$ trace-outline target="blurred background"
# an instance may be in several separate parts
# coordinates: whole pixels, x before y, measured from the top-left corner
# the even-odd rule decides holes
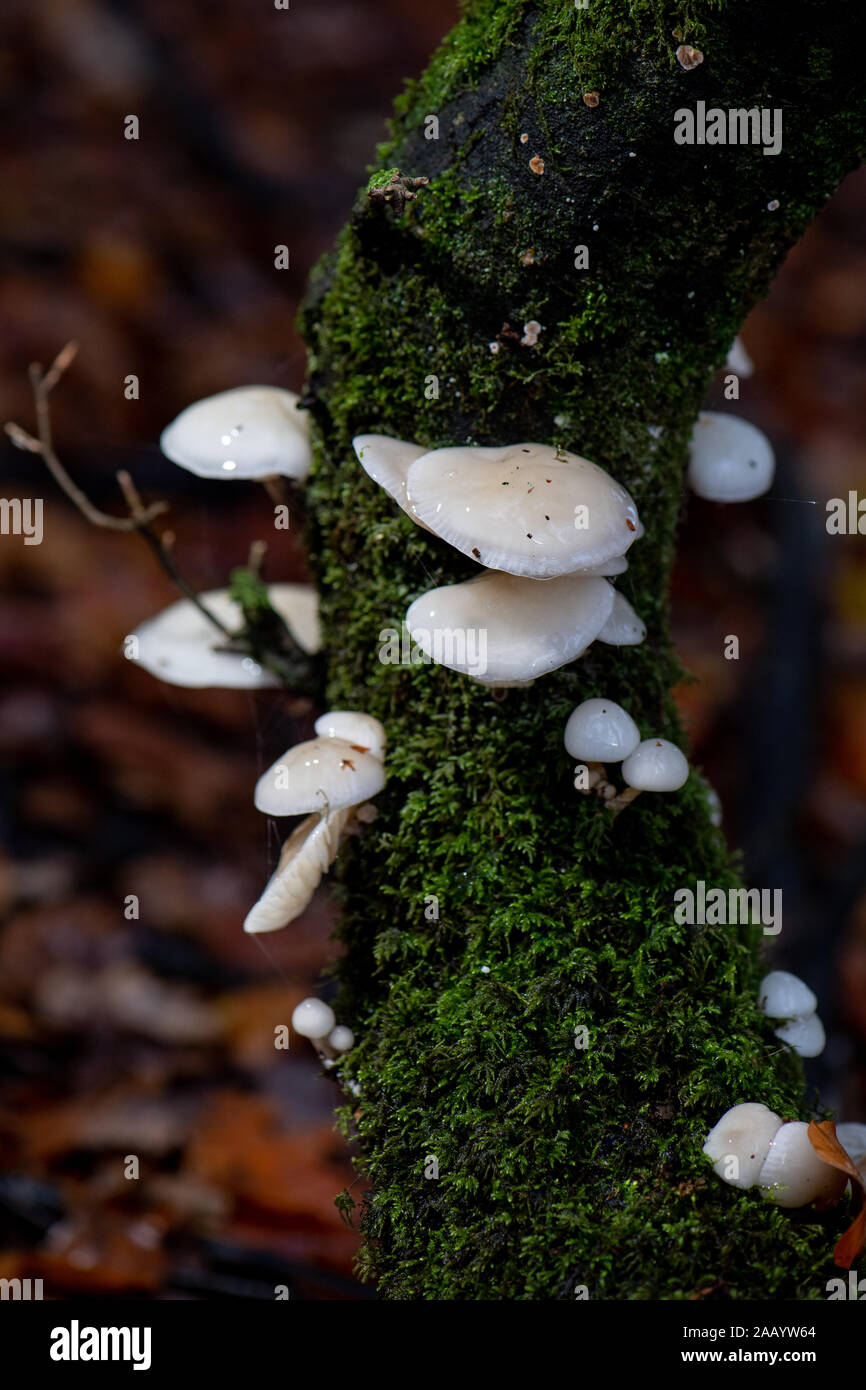
[[[302,1300],[372,1297],[350,1274],[357,1240],[332,1203],[354,1176],[330,1115],[337,1092],[300,1038],[289,1053],[274,1050],[274,1029],[315,986],[333,951],[327,893],[263,951],[240,927],[277,854],[250,796],[258,771],[313,727],[310,703],[273,692],[188,691],[161,684],[121,657],[123,635],[176,597],[143,543],[87,526],[57,490],[38,460],[3,444],[1,495],[45,498],[44,544],[0,538],[0,1277],[43,1277],[47,1297],[272,1298],[278,1283]],[[54,430],[62,460],[100,506],[118,508],[114,471],[129,468],[147,498],[168,497],[179,560],[198,588],[220,587],[271,523],[271,503],[257,485],[208,484],[168,464],[156,447],[161,428],[191,400],[245,382],[301,387],[305,354],[292,322],[308,271],[344,222],[394,97],[456,19],[456,0],[351,0],[185,4],[160,0],[5,0],[0,61],[0,419],[34,425],[25,369],[77,338],[81,353],[53,399]],[[699,762],[721,797],[725,828],[752,884],[784,890],[784,924],[771,963],[802,975],[818,994],[829,1046],[808,1068],[810,1088],[843,1119],[866,1121],[866,550],[861,539],[826,534],[826,499],[866,487],[866,170],[850,177],[796,251],[742,334],[757,367],[734,408],[772,437],[780,462],[772,498],[728,509],[690,499],[673,593],[675,639],[692,676],[679,693]],[[285,532],[271,550],[268,579],[304,580],[304,557]],[[723,659],[727,635],[740,637],[740,660]],[[274,269],[276,245],[290,247],[290,270]],[[127,115],[139,116],[140,139],[122,138]],[[140,399],[125,399],[124,377],[139,377]],[[124,1178],[126,1155],[140,1158],[139,1180]],[[124,900],[138,895],[140,918],[125,919]]]

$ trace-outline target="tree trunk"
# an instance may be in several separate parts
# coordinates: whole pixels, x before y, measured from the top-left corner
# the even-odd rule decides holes
[[[821,1298],[845,1212],[789,1214],[718,1181],[700,1150],[709,1127],[734,1103],[760,1100],[787,1118],[808,1118],[800,1062],[780,1046],[756,1005],[761,927],[677,925],[672,897],[679,887],[737,885],[698,771],[678,794],[644,796],[613,821],[598,800],[576,793],[562,732],[572,706],[598,694],[624,703],[642,730],[683,742],[670,692],[680,673],[667,631],[667,595],[689,435],[707,385],[750,306],[764,294],[784,254],[865,149],[864,8],[794,0],[783,11],[768,0],[703,0],[686,11],[651,0],[590,0],[589,7],[479,0],[397,105],[393,136],[376,163],[431,180],[402,214],[362,195],[334,253],[315,272],[303,313],[318,459],[310,488],[313,554],[329,655],[329,706],[369,710],[387,726],[389,779],[375,823],[356,839],[344,865],[340,1012],[360,1038],[343,1069],[361,1092],[342,1115],[359,1148],[366,1243],[362,1266],[387,1298],[521,1299],[596,1298]],[[362,472],[350,445],[355,432],[379,432],[433,446],[547,441],[594,459],[630,490],[646,528],[618,584],[648,625],[645,644],[622,649],[597,644],[578,662],[501,698],[445,667],[382,665],[380,631],[399,627],[409,602],[432,586],[465,578],[478,567],[410,521]],[[784,149],[674,143],[675,111],[709,107],[782,109]],[[676,62],[677,28],[706,58],[691,71]],[[528,320],[543,325],[535,347],[518,341]],[[588,247],[589,269],[576,269],[577,247]]]

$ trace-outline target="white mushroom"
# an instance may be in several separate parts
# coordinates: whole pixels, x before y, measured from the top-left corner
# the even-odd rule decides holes
[[[410,464],[427,452],[423,446],[377,434],[357,435],[352,442],[357,456],[368,476],[388,493],[406,513],[412,515],[406,496],[406,477]],[[414,515],[412,520],[419,521]]]
[[[640,734],[636,724],[627,711],[614,701],[603,698],[593,698],[582,703],[573,710],[567,722],[564,733],[565,748],[571,756],[589,762],[601,763],[622,761],[632,753],[640,742]]]
[[[341,1053],[347,1052],[353,1048],[355,1044],[355,1040],[354,1035],[351,1029],[344,1025],[337,1025],[328,1036],[328,1041],[331,1046],[336,1052]]]
[[[604,643],[619,646],[641,644],[646,636],[646,627],[629,602],[621,593],[615,592],[612,610],[608,619],[598,634],[598,640]]]
[[[758,1178],[758,1184],[766,1197],[780,1207],[791,1208],[814,1204],[824,1208],[839,1200],[847,1184],[847,1175],[821,1159],[808,1137],[808,1124],[796,1121],[783,1124],[773,1137]]]
[[[301,915],[312,899],[320,881],[336,857],[340,837],[352,812],[351,808],[345,808],[327,815],[310,814],[291,834],[283,846],[278,865],[260,898],[247,915],[243,925],[244,931],[250,935],[280,930]]]
[[[436,450],[419,456],[408,468],[406,491],[410,513],[456,549],[489,568],[532,579],[551,579],[601,565],[624,555],[631,543],[644,533],[634,504],[627,491],[602,469],[585,458],[547,446],[527,443],[496,447],[463,446]]]
[[[641,742],[622,764],[622,773],[626,786],[625,790],[607,804],[616,814],[632,802],[642,791],[669,792],[677,790],[686,783],[689,773],[689,765],[682,751],[670,741],[659,738],[651,738]]]
[[[337,1023],[332,1009],[324,1002],[312,997],[304,1000],[294,1008],[291,1020],[292,1026],[297,1033],[314,1041],[325,1040]]]
[[[818,1001],[814,993],[801,979],[787,971],[771,971],[760,981],[758,997],[759,1006],[768,1017],[774,1019],[788,1019],[808,1016],[816,1010]]]
[[[754,364],[741,339],[738,335],[734,340],[727,354],[726,363],[727,368],[738,376],[744,378],[752,377],[754,369]]]
[[[775,468],[775,458],[769,441],[754,425],[736,416],[714,412],[700,413],[691,441],[688,480],[693,491],[702,498],[720,502],[741,502],[751,500],[765,493],[772,485]]]
[[[729,1184],[745,1190],[757,1182],[772,1141],[783,1123],[781,1117],[761,1103],[745,1103],[729,1108],[710,1132],[703,1147],[703,1152],[713,1160],[714,1171]]]
[[[160,443],[163,453],[175,463],[199,476],[208,478],[258,480],[279,475],[302,481],[306,478],[312,461],[308,414],[298,408],[298,396],[287,390],[270,386],[246,386],[228,390],[195,402],[180,413],[162,432]]]
[[[826,1038],[823,1026],[815,1011],[817,1007],[816,995],[797,976],[785,971],[772,971],[764,977],[759,987],[759,1006],[770,1019],[786,1020],[775,1030],[776,1036],[793,1048],[801,1057],[818,1056],[825,1046]]]
[[[367,749],[380,760],[384,759],[386,743],[386,732],[381,722],[372,716],[354,711],[330,711],[318,717],[314,726],[316,734],[325,737],[336,737]]]
[[[142,623],[127,638],[123,647],[126,656],[166,683],[192,688],[217,687],[236,689],[258,689],[278,686],[278,679],[243,653],[222,650],[230,643],[191,600],[182,599]],[[317,595],[311,585],[275,584],[267,587],[270,604],[282,618],[300,647],[309,654],[318,652],[320,644]],[[224,589],[204,592],[198,598],[231,634],[240,631],[244,623],[241,606]]]
[[[259,779],[256,785],[254,800],[257,809],[268,815],[283,816],[306,814],[315,810],[329,812],[356,806],[378,793],[386,783],[382,760],[366,749],[341,738],[318,737],[287,750]]]
[[[462,583],[440,587],[421,596],[408,609],[405,623],[415,643],[431,660],[491,685],[522,684],[575,660],[591,644],[612,610],[614,591],[603,577],[569,575],[541,584],[502,572],[488,571]]]
[[[823,1051],[826,1043],[826,1034],[822,1023],[816,1013],[803,1018],[797,1018],[787,1021],[774,1030],[776,1037],[787,1044],[801,1057],[809,1058],[817,1056]]]

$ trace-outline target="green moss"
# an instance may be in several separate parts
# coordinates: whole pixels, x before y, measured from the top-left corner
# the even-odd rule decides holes
[[[629,707],[644,733],[683,739],[669,692],[682,673],[669,642],[666,611],[687,441],[711,372],[786,251],[863,146],[863,106],[839,108],[838,92],[861,92],[850,18],[799,0],[768,51],[765,20],[747,5],[592,4],[591,20],[565,4],[478,3],[402,101],[383,161],[432,179],[401,217],[361,201],[335,252],[315,275],[303,317],[315,405],[310,547],[322,598],[332,705],[368,709],[387,725],[389,778],[375,823],[342,859],[341,1013],[360,1036],[341,1071],[360,1085],[361,1103],[342,1114],[372,1188],[364,1207],[364,1269],[394,1298],[572,1298],[576,1283],[603,1298],[821,1298],[844,1215],[784,1214],[717,1181],[700,1151],[707,1130],[731,1103],[758,1098],[789,1117],[807,1117],[799,1063],[783,1054],[755,1003],[761,939],[757,928],[684,927],[673,922],[673,892],[700,879],[722,887],[737,882],[696,771],[680,794],[643,798],[612,823],[600,805],[577,794],[561,740],[565,718],[579,700],[603,693]],[[437,666],[395,667],[379,662],[380,636],[426,588],[471,574],[473,566],[411,522],[358,468],[351,436],[373,430],[431,445],[527,439],[561,443],[602,463],[632,491],[647,529],[619,583],[649,627],[640,648],[594,647],[576,664],[502,698]],[[784,154],[674,147],[672,113],[686,101],[742,106],[767,90],[786,113]],[[671,59],[676,25],[708,54],[703,68],[687,74]],[[803,62],[804,40],[820,18],[820,56]],[[543,325],[535,347],[518,341],[530,317]],[[597,109],[583,104],[584,79],[604,93]],[[440,140],[425,140],[424,115],[439,115]],[[589,269],[575,270],[575,245],[589,246]],[[439,1180],[423,1176],[428,1154],[439,1158]],[[589,1048],[574,1048],[578,1026],[589,1029]]]

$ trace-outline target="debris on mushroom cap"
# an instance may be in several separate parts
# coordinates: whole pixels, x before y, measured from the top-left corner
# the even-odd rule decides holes
[[[668,740],[653,738],[641,742],[635,750],[622,764],[622,774],[626,783],[637,790],[663,792],[675,791],[685,784],[689,774],[689,765],[682,751]]]
[[[496,447],[461,446],[436,450],[422,455],[410,465],[407,477],[407,497],[411,513],[456,549],[488,568],[535,579],[552,579],[618,558],[644,533],[634,504],[626,490],[601,468],[583,457],[544,445],[527,443]]]
[[[317,718],[314,725],[316,734],[325,737],[337,737],[366,748],[374,755],[380,759],[384,758],[386,743],[386,732],[381,722],[372,716],[354,711],[329,711]]]
[[[813,1013],[803,1018],[797,1018],[786,1021],[774,1030],[776,1037],[787,1044],[800,1056],[808,1058],[820,1055],[826,1044],[826,1034],[822,1023],[817,1014]]]
[[[321,879],[332,863],[338,850],[340,836],[351,814],[351,808],[345,808],[328,815],[311,814],[294,830],[284,844],[277,867],[259,899],[246,916],[242,929],[250,935],[279,930],[300,916],[309,904]]]
[[[772,485],[775,469],[774,453],[768,439],[751,423],[735,416],[716,412],[704,412],[699,415],[691,440],[688,480],[693,491],[704,499],[731,503],[751,500],[765,493]]]
[[[782,1124],[773,1137],[758,1177],[758,1185],[766,1197],[775,1204],[784,1208],[791,1208],[814,1204],[824,1207],[832,1205],[843,1195],[847,1182],[847,1175],[824,1161],[816,1151],[808,1137],[808,1123],[793,1121]]]
[[[595,698],[583,702],[571,712],[564,731],[564,746],[571,756],[589,762],[618,762],[629,756],[640,743],[640,735],[637,726],[627,711],[614,701],[602,698]]]
[[[642,643],[646,636],[646,627],[631,605],[622,594],[616,591],[610,616],[598,635],[598,640],[604,643],[614,645],[636,645]]]
[[[590,645],[611,612],[614,590],[603,577],[569,575],[541,584],[492,569],[462,583],[441,587],[420,596],[408,609],[405,623],[416,645],[435,662],[491,685],[527,682],[576,659]]]
[[[406,499],[406,477],[410,464],[427,452],[423,446],[382,435],[366,434],[356,436],[352,442],[357,456],[368,476],[382,487],[408,514],[413,515]]]
[[[277,686],[279,680],[244,653],[224,650],[230,643],[191,600],[182,599],[138,626],[127,638],[123,648],[127,657],[164,682],[190,688],[262,689]],[[282,618],[300,647],[308,654],[318,652],[321,642],[316,591],[311,585],[273,584],[267,590],[270,604]],[[243,626],[243,611],[226,589],[203,592],[199,597],[204,606],[231,632],[239,632]]]
[[[736,1105],[728,1110],[709,1133],[703,1147],[703,1152],[713,1160],[714,1171],[729,1184],[745,1190],[756,1183],[773,1139],[783,1123],[781,1117],[761,1103],[745,1103]],[[730,1159],[735,1159],[737,1163],[731,1164]]]
[[[270,386],[248,386],[228,390],[195,402],[180,413],[162,432],[160,443],[163,453],[174,462],[199,476],[226,479],[257,479],[280,474],[302,482],[306,478],[312,461],[308,414],[298,408],[299,397],[290,391]]]
[[[263,813],[275,816],[307,814],[315,810],[330,812],[357,805],[378,793],[386,783],[383,762],[366,749],[341,738],[318,737],[287,750],[259,779],[256,785],[254,803]]]
[[[332,1008],[316,998],[307,998],[297,1005],[293,1012],[291,1021],[293,1029],[302,1036],[317,1040],[326,1038],[336,1025],[336,1021]]]
[[[836,1136],[841,1144],[850,1156],[855,1165],[862,1173],[866,1173],[866,1124],[858,1123],[836,1123]]]
[[[818,1003],[817,998],[811,989],[798,977],[788,971],[771,971],[763,977],[759,985],[758,996],[759,1007],[770,1019],[793,1019],[807,1017],[815,1012]]]
[[[329,1034],[327,1040],[334,1050],[341,1053],[349,1051],[354,1047],[355,1041],[354,1035],[351,1029],[344,1025],[337,1025]]]
[[[752,376],[754,369],[754,364],[741,339],[737,336],[733,341],[726,358],[726,367],[738,376],[744,378]]]

